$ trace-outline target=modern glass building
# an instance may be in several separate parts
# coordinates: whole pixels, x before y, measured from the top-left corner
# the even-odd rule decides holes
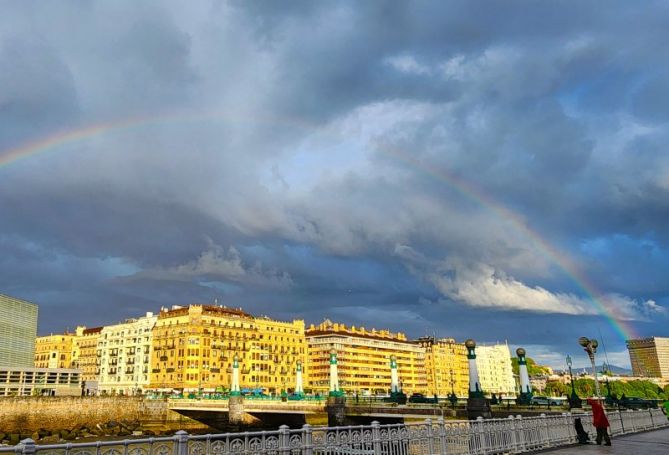
[[[634,376],[643,377],[657,377],[665,379],[669,379],[669,338],[657,337],[626,340],[627,345],[630,357],[631,364]]]
[[[0,294],[0,368],[32,368],[34,361],[35,341],[37,333],[38,306],[27,301]]]

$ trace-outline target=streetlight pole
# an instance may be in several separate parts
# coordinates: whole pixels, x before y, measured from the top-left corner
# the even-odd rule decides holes
[[[448,398],[451,403],[453,409],[455,409],[456,404],[458,399],[457,398],[456,394],[454,392],[454,373],[452,368],[450,368],[450,377],[451,393]]]
[[[601,401],[599,385],[598,381],[595,360],[595,355],[598,345],[597,339],[589,339],[586,337],[579,337],[579,343],[584,349],[584,350],[588,355],[590,359],[593,372],[594,379],[595,385],[595,390],[596,396],[598,401]]]
[[[572,361],[571,357],[567,354],[566,361],[569,371],[571,386],[571,395],[569,399],[569,403],[570,409],[575,408],[579,408],[581,405],[581,401],[575,391],[575,387],[572,370]]]

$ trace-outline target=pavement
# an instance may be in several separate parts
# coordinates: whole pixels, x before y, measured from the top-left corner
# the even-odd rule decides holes
[[[598,454],[631,455],[665,455],[669,454],[669,427],[664,429],[645,432],[616,437],[612,439],[612,446],[596,445],[594,442],[588,445],[579,445],[553,450],[543,451],[542,454],[573,455],[577,454],[581,455]]]

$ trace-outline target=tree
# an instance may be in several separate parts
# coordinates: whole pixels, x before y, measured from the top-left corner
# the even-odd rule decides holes
[[[545,366],[539,365],[530,357],[526,357],[528,376],[542,375],[546,375],[550,374],[550,368]],[[519,366],[517,357],[511,357],[513,373],[516,375],[519,375]]]

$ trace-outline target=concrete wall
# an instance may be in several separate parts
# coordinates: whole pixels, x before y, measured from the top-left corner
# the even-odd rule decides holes
[[[79,425],[85,425],[90,427],[112,421],[139,421],[143,423],[175,423],[181,421],[184,417],[168,409],[165,400],[145,400],[140,397],[2,397],[0,401],[0,432],[11,432],[21,430],[36,430],[42,428],[50,430],[74,428]]]

